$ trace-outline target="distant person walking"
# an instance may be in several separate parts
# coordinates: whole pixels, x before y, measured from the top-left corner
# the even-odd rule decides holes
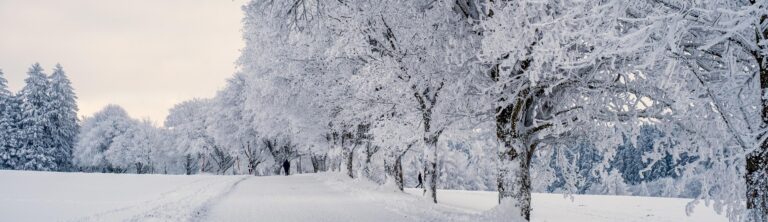
[[[423,188],[423,182],[422,175],[420,172],[418,175],[418,183],[416,187],[417,188]]]
[[[286,161],[283,162],[283,168],[286,176],[290,175],[290,162],[286,160]]]

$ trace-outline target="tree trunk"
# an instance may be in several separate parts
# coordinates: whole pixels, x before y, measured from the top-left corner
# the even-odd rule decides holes
[[[248,163],[248,174],[251,175],[255,175],[256,171],[256,166],[259,164],[252,160],[249,160]]]
[[[768,141],[764,141],[760,146],[746,156],[746,196],[747,208],[754,221],[768,221]],[[752,52],[759,68],[762,110],[761,116],[762,122],[760,126],[760,131],[763,132],[768,126],[768,65],[764,54],[766,45],[760,44],[761,39],[768,39],[768,31],[759,25],[768,20],[768,15],[762,14],[755,28],[756,30],[758,51]],[[758,141],[766,134],[762,133],[758,135]],[[754,0],[750,2],[754,5],[758,3]]]
[[[754,217],[754,221],[768,221],[768,168],[766,162],[768,152],[766,152],[766,147],[767,143],[763,143],[760,150],[756,150],[747,156],[746,178],[747,192],[747,208],[750,212],[750,216]]]
[[[313,168],[313,172],[315,173],[327,171],[326,165],[327,155],[319,156],[311,155],[313,156],[310,156]]]
[[[500,162],[499,173],[497,183],[497,187],[499,194],[499,203],[506,203],[520,209],[521,216],[530,222],[531,206],[531,189],[530,166],[530,155],[521,155],[512,147],[505,147],[506,152],[500,154]]]
[[[400,156],[396,158],[393,168],[393,174],[395,181],[396,185],[398,186],[399,190],[404,191],[404,182],[402,166],[402,156]]]
[[[328,171],[328,156],[326,155],[324,155],[321,160],[319,165],[320,167],[319,171],[324,172]]]
[[[235,161],[233,169],[233,175],[237,175],[240,174],[241,169],[240,168],[240,158],[241,157],[237,156],[235,157]]]
[[[363,171],[365,175],[367,178],[371,178],[370,167],[371,163],[371,159],[372,155],[369,153],[367,154],[366,155],[366,159],[364,169]]]
[[[347,173],[350,178],[354,178],[353,167],[353,161],[354,151],[350,151],[346,153],[345,157],[346,163]]]
[[[310,158],[311,164],[313,168],[313,173],[317,173],[319,172],[318,167],[319,169],[319,163],[317,157],[313,155],[311,155]]]
[[[510,205],[519,209],[522,217],[530,222],[531,206],[531,190],[530,163],[534,146],[530,141],[530,135],[522,135],[518,130],[518,126],[524,118],[521,116],[528,116],[527,107],[533,107],[525,101],[529,101],[527,90],[522,90],[520,95],[516,98],[514,103],[497,107],[496,126],[497,139],[504,145],[503,149],[499,154],[499,159],[500,163],[497,181],[497,187],[499,194],[499,203]]]
[[[385,167],[385,171],[387,178],[387,182],[392,179],[395,183],[395,184],[400,191],[404,191],[404,187],[402,169],[402,160],[401,162],[402,155],[388,155],[387,161],[386,159],[384,163]],[[394,160],[390,162],[388,160],[394,158]]]
[[[746,174],[745,176],[747,193],[746,191],[747,208],[753,221],[768,221],[768,141],[764,141],[758,148],[746,156]],[[768,68],[768,64],[764,64],[764,57],[758,52],[756,57],[760,70],[760,81],[762,109],[761,115],[762,119],[761,129],[768,127],[768,93]],[[765,134],[760,134],[758,140]]]
[[[135,165],[137,173],[138,174],[143,174],[144,170],[143,168],[143,164],[140,162],[136,162]]]
[[[302,157],[299,157],[297,165],[297,174],[303,174],[302,165]]]
[[[185,170],[186,175],[191,175],[193,170],[193,159],[191,154],[187,154],[185,158]]]
[[[437,203],[437,199],[436,192],[438,178],[437,169],[437,149],[438,135],[433,135],[426,138],[425,137],[427,157],[425,163],[425,175],[424,186],[428,195],[434,203]]]
[[[202,154],[198,154],[199,156],[199,162],[200,168],[198,173],[202,173],[207,171],[209,167],[208,162],[206,156],[207,155]]]

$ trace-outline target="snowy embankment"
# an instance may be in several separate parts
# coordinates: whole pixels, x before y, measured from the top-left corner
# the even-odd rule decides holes
[[[293,176],[258,177],[242,176],[188,176],[58,173],[13,171],[0,171],[0,221],[474,221],[478,220],[495,221],[485,211],[496,206],[496,193],[490,192],[456,191],[439,191],[440,205],[432,204],[420,196],[420,190],[409,189],[406,194],[395,190],[390,186],[380,186],[364,180],[350,180],[339,174],[309,174]],[[574,202],[556,194],[534,194],[532,221],[726,221],[725,217],[716,214],[700,205],[691,217],[686,217],[684,210],[686,199],[609,196],[574,196]]]

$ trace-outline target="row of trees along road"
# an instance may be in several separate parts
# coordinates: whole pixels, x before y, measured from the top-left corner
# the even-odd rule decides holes
[[[706,190],[698,198],[716,201],[734,219],[765,220],[768,164],[766,160],[768,145],[765,140],[768,113],[768,67],[765,63],[766,1],[748,0],[717,0],[693,2],[672,0],[624,1],[496,1],[474,0],[444,1],[340,1],[285,0],[281,1],[253,1],[245,7],[244,34],[246,45],[239,62],[252,88],[246,99],[249,108],[262,110],[251,117],[260,135],[279,134],[296,136],[296,143],[306,144],[318,135],[324,135],[332,162],[347,165],[346,171],[352,171],[351,155],[370,146],[379,146],[391,175],[399,177],[402,152],[419,152],[428,195],[437,202],[439,143],[449,135],[478,132],[494,132],[497,143],[499,200],[504,206],[521,209],[522,217],[529,219],[532,176],[533,160],[550,155],[581,139],[589,138],[603,156],[602,174],[607,176],[611,157],[626,135],[636,135],[642,125],[652,125],[664,132],[666,142],[658,144],[649,159],[657,161],[665,154],[698,156],[697,163],[681,165],[678,170],[685,180],[700,180]]]

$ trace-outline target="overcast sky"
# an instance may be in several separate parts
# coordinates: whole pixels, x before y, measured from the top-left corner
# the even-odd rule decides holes
[[[61,63],[73,83],[77,95],[81,115],[91,115],[110,103],[121,105],[135,118],[149,117],[158,124],[162,124],[169,108],[179,102],[197,97],[212,97],[218,89],[223,88],[226,79],[232,75],[235,69],[235,62],[243,45],[240,33],[242,13],[239,8],[246,0],[0,0],[0,67],[4,72],[13,91],[21,89],[29,65],[39,61],[49,75],[55,63]]]

